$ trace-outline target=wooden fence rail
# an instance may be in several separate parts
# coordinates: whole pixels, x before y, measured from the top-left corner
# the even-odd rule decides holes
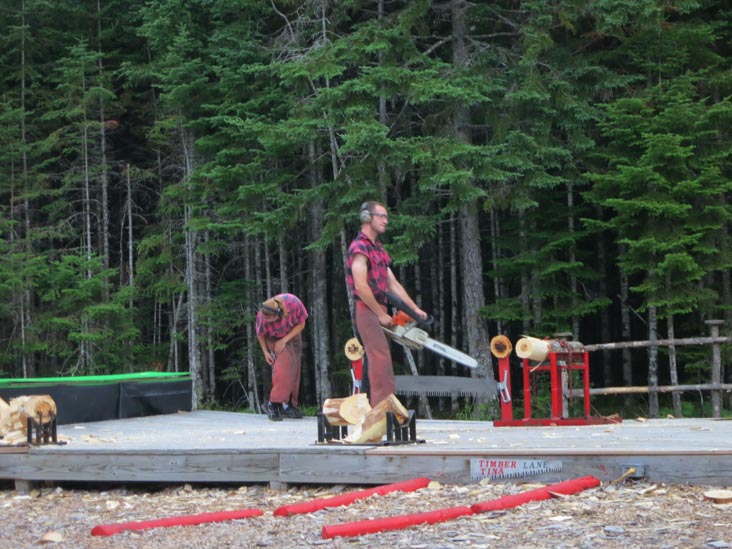
[[[711,383],[691,385],[645,386],[590,388],[590,395],[634,394],[638,393],[692,391],[710,391],[712,398],[712,412],[714,418],[721,418],[722,391],[732,391],[732,384],[722,384],[721,344],[732,343],[732,337],[719,336],[719,327],[725,323],[721,320],[708,320],[704,322],[709,326],[711,333],[710,337],[683,338],[670,340],[662,339],[643,341],[620,342],[589,345],[584,346],[585,351],[612,350],[634,348],[644,348],[658,346],[712,345],[712,360]],[[583,397],[582,390],[572,390],[568,393],[574,397]]]
[[[676,346],[732,343],[732,337],[722,336],[717,337],[682,338],[672,340],[664,339],[659,339],[654,343],[658,346]],[[612,350],[630,348],[638,348],[651,347],[652,341],[631,341],[629,342],[620,342],[600,344],[595,344],[585,345],[584,349],[588,351],[607,350]]]

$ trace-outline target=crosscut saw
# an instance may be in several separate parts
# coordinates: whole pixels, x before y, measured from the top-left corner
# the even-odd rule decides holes
[[[457,363],[472,369],[477,368],[478,362],[472,357],[452,347],[430,338],[426,331],[418,327],[419,325],[430,326],[434,320],[432,316],[422,321],[417,314],[398,297],[386,291],[387,300],[399,311],[392,317],[394,325],[390,328],[382,327],[386,334],[393,340],[408,349],[415,350],[427,349]],[[498,388],[494,379],[487,377],[431,376],[415,375],[396,375],[395,379],[396,383],[396,393],[407,396],[433,396],[446,397],[463,396],[495,398]]]

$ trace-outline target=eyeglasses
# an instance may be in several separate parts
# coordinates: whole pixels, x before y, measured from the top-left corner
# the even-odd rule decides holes
[[[385,213],[376,213],[372,212],[371,215],[374,216],[381,217],[385,219],[389,219],[389,215]]]

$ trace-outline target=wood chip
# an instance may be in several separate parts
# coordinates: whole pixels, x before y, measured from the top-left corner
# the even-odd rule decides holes
[[[709,490],[704,492],[704,498],[708,500],[712,501],[717,504],[721,504],[732,503],[732,490],[718,489],[713,490]]]
[[[48,532],[43,535],[39,540],[39,544],[55,543],[59,543],[64,541],[63,535],[57,532]]]

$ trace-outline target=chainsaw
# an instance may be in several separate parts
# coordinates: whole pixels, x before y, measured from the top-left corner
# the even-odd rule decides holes
[[[434,320],[432,316],[422,321],[417,314],[398,297],[388,292],[386,297],[398,311],[392,316],[393,324],[392,328],[381,327],[390,338],[408,349],[418,350],[426,348],[452,361],[472,369],[479,365],[474,358],[456,349],[430,338],[426,331],[417,326],[430,326]],[[471,377],[419,375],[396,375],[396,393],[407,396],[426,396],[449,397],[462,396],[495,398],[498,388],[494,379],[487,377]]]
[[[426,348],[450,360],[470,368],[477,368],[478,364],[474,358],[454,348],[444,344],[429,337],[427,332],[417,327],[417,323],[412,318],[402,311],[398,311],[392,318],[393,322],[393,328],[381,327],[391,339],[405,347],[414,350],[421,350]]]

